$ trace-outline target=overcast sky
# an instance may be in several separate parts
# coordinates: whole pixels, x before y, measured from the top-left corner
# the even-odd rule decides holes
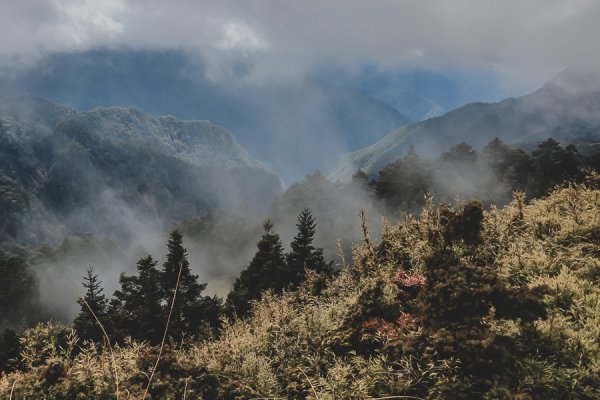
[[[483,68],[492,70],[511,85],[535,86],[566,66],[598,66],[600,59],[600,1],[590,0],[416,0],[412,1],[394,0],[250,0],[244,1],[156,0],[0,0],[0,58],[11,65],[26,64],[48,53],[81,50],[101,46],[127,46],[135,48],[184,48],[196,51],[213,66],[215,80],[219,77],[218,71],[240,57],[253,60],[252,79],[299,77],[318,65],[337,64],[350,68],[365,63],[375,63],[383,68],[412,67],[445,68]]]

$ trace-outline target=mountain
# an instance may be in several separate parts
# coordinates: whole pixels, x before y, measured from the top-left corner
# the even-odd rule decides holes
[[[390,131],[411,121],[392,107],[357,90],[329,85],[320,79],[308,79],[293,81],[268,80],[255,82],[244,78],[249,65],[241,64],[226,76],[217,79],[212,76],[210,64],[196,56],[180,51],[142,51],[106,49],[98,49],[82,52],[50,55],[31,68],[17,72],[0,80],[0,86],[5,92],[33,94],[53,99],[82,110],[87,110],[101,106],[131,106],[140,108],[153,115],[170,115],[186,119],[207,119],[232,131],[237,141],[255,157],[268,165],[287,181],[295,180],[316,169],[331,167],[339,155],[365,146],[379,139]]]
[[[89,233],[121,240],[144,235],[151,229],[163,229],[176,221],[193,216],[225,211],[242,206],[261,207],[268,204],[282,188],[278,178],[246,152],[226,129],[205,121],[184,121],[171,117],[154,118],[137,109],[116,107],[95,109],[84,113],[39,97],[22,97],[12,100],[3,100],[0,106],[0,240],[15,240],[22,243],[56,242],[65,235]]]
[[[382,139],[368,147],[344,155],[329,175],[333,180],[347,180],[356,170],[362,169],[373,177],[387,164],[403,157],[411,146],[419,155],[434,156],[461,142],[465,142],[476,148],[480,148],[496,136],[507,143],[527,147],[550,137],[566,143],[591,142],[600,141],[600,73],[593,71],[582,71],[569,69],[562,72],[532,94],[517,98],[510,98],[497,103],[471,103],[438,117],[402,127],[391,132]]]
[[[498,83],[498,77],[488,70],[468,69],[470,70],[440,69],[436,70],[422,68],[416,69],[404,68],[392,70],[382,69],[373,65],[366,65],[350,70],[336,67],[322,68],[314,74],[323,81],[342,87],[349,87],[360,91],[395,108],[415,122],[438,116],[472,101],[492,101],[498,99],[502,91]]]

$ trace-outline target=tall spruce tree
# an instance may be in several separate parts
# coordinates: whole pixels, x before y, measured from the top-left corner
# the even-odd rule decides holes
[[[179,339],[184,336],[207,334],[207,330],[213,330],[218,326],[221,307],[220,300],[216,297],[201,296],[207,285],[198,283],[198,275],[192,275],[187,257],[187,251],[183,246],[183,235],[177,230],[173,230],[170,235],[167,246],[168,253],[161,272],[161,288],[163,299],[167,309],[171,307],[171,303],[174,292],[177,286],[177,292],[171,318],[169,332],[172,337]]]
[[[291,250],[286,257],[287,263],[287,267],[284,280],[294,287],[304,280],[305,276],[305,269],[309,269],[322,273],[332,273],[331,264],[326,263],[323,256],[323,249],[313,247],[313,242],[317,224],[309,208],[305,207],[298,216],[297,223],[298,233],[290,244]]]
[[[107,314],[107,310],[108,302],[101,286],[101,282],[91,265],[86,271],[86,275],[83,278],[82,284],[85,289],[85,295],[77,301],[81,307],[80,312],[74,321],[73,325],[79,337],[85,340],[89,340],[100,343],[103,339],[103,333],[94,316],[95,315],[102,324],[106,327],[108,321]]]
[[[111,300],[109,312],[116,338],[122,339],[129,336],[136,340],[141,340],[156,344],[161,340],[166,319],[165,308],[162,303],[163,295],[160,285],[161,275],[160,271],[156,268],[157,262],[150,255],[139,260],[137,264],[138,275],[128,276],[122,273],[119,279],[121,289],[114,292],[114,299]]]
[[[273,232],[273,225],[268,219],[263,226],[265,232],[261,238],[257,245],[257,251],[247,268],[241,272],[240,277],[236,279],[234,286],[227,298],[227,310],[230,315],[234,314],[240,317],[246,316],[250,309],[250,301],[255,300],[260,298],[262,292],[268,289],[271,289],[280,293],[287,284],[285,279],[287,266],[284,256],[283,249],[279,235]]]

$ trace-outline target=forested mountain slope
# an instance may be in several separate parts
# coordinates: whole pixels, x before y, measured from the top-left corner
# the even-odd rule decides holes
[[[177,50],[94,49],[89,51],[49,55],[31,67],[7,77],[0,77],[0,88],[15,93],[25,93],[50,98],[81,110],[112,106],[137,107],[154,116],[169,115],[184,119],[206,119],[232,131],[237,141],[255,157],[275,170],[282,179],[289,181],[298,179],[317,168],[330,167],[335,159],[344,152],[354,150],[373,143],[391,130],[411,121],[391,106],[354,89],[337,87],[316,79],[246,81],[245,76],[246,67],[242,61],[234,70],[219,71],[223,76],[214,77],[208,62],[188,52]]]
[[[89,233],[125,238],[134,231],[154,226],[162,229],[175,221],[188,217],[241,206],[264,206],[282,189],[279,179],[238,145],[229,131],[206,121],[183,121],[170,117],[153,118],[138,109],[112,107],[83,112],[40,98],[23,97],[5,102],[0,105],[0,206],[1,214],[0,239],[32,243],[59,240],[65,234]]]

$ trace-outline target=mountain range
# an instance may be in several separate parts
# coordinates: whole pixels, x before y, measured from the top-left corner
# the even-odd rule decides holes
[[[184,119],[206,119],[233,132],[237,141],[252,155],[275,170],[284,181],[291,182],[318,168],[328,169],[340,154],[369,145],[393,129],[409,123],[410,119],[391,106],[366,94],[359,89],[346,88],[328,84],[323,79],[272,80],[255,82],[245,79],[245,67],[242,63],[228,76],[215,79],[209,73],[207,63],[197,56],[179,50],[151,51],[120,49],[98,49],[81,52],[54,54],[42,59],[37,64],[0,78],[0,90],[13,96],[23,93],[45,97],[82,110],[111,106],[137,107],[154,116],[169,115]]]
[[[276,175],[247,153],[235,140],[228,130],[207,121],[192,120],[184,121],[171,117],[153,118],[139,109],[114,107],[98,108],[84,112],[38,97],[21,97],[3,101],[0,106],[0,240],[15,240],[22,243],[54,242],[65,235],[89,233],[127,241],[134,235],[141,236],[150,228],[164,229],[174,222],[190,217],[246,207],[266,207],[283,187]]]
[[[600,74],[596,71],[586,71],[567,69],[556,76],[534,93],[518,98],[511,98],[495,103],[470,103],[440,116],[398,128],[370,146],[344,155],[330,172],[329,177],[334,180],[346,181],[359,169],[374,177],[384,166],[404,156],[411,147],[420,156],[436,156],[458,143],[465,142],[476,148],[480,148],[496,137],[508,144],[528,148],[550,137],[554,138],[564,143],[575,143],[584,142],[588,145],[600,142]]]

